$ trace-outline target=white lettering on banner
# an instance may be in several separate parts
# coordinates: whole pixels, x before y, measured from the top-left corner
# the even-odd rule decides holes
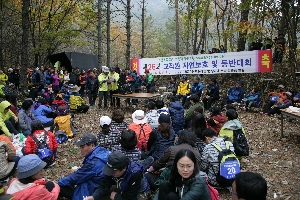
[[[226,53],[206,54],[196,55],[178,56],[166,57],[150,58],[146,58],[138,59],[139,61],[138,70],[139,74],[144,74],[145,69],[149,69],[152,74],[157,75],[163,75],[186,74],[207,74],[230,73],[250,73],[259,72],[258,63],[262,60],[259,57],[259,51],[246,51],[242,52],[234,52]]]

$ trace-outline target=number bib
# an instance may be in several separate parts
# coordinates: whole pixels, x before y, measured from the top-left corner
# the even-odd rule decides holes
[[[226,161],[222,163],[221,162],[220,169],[220,175],[226,179],[234,179],[236,174],[240,173],[240,166],[237,160],[233,160],[235,161]]]

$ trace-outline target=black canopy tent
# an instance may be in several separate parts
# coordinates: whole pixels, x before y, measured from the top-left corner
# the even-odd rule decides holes
[[[60,66],[65,66],[65,67],[69,72],[73,69],[71,68],[77,68],[77,67],[82,70],[82,69],[86,71],[89,69],[98,68],[98,59],[97,55],[88,54],[75,52],[61,52],[63,53],[59,53],[48,56],[49,61],[54,65],[57,61],[60,61]]]

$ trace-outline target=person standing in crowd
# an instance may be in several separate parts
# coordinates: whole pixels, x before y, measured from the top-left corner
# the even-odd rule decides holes
[[[8,80],[8,76],[2,71],[4,70],[0,70],[0,82],[4,82],[2,83],[6,84]]]
[[[47,86],[48,88],[50,84],[51,86],[52,82],[52,74],[51,70],[53,69],[49,68],[48,71],[47,71],[44,73],[45,77],[45,81],[46,79],[45,83]]]
[[[205,97],[203,99],[204,108],[205,110],[209,110],[213,102],[220,99],[219,92],[219,86],[217,82],[216,78],[211,78],[208,87],[207,85],[207,89]]]
[[[147,93],[155,93],[155,84],[154,77],[152,73],[150,73],[149,69],[146,69],[144,73],[146,74],[146,77],[144,83],[145,81],[145,85],[147,89]]]
[[[86,198],[85,200],[97,200],[104,197],[106,198],[110,197],[110,199],[143,200],[147,200],[147,194],[150,189],[148,182],[144,175],[144,169],[141,163],[132,161],[128,158],[122,153],[118,151],[116,151],[109,155],[107,164],[102,171],[106,175],[104,179],[98,188],[93,194],[93,195]],[[110,190],[113,185],[116,185],[118,192]]]
[[[59,76],[59,87],[61,90],[62,85],[63,87],[64,81],[64,75],[63,70],[60,70],[60,72],[58,76]]]
[[[88,94],[89,104],[90,108],[92,108],[95,104],[96,99],[97,97],[99,86],[100,86],[99,81],[96,77],[92,71],[91,71],[88,78],[87,79],[85,87],[86,87],[86,90]]]
[[[65,70],[63,78],[63,83],[65,84],[69,82],[70,80],[69,74],[67,70],[66,72]]]
[[[69,84],[77,85],[78,83],[78,76],[79,76],[76,71],[77,70],[73,68],[72,71],[69,76],[70,78]]]
[[[52,87],[53,91],[58,90],[59,90],[59,87],[60,79],[56,71],[54,71],[52,75]]]
[[[27,75],[26,76],[28,89],[30,90],[32,88],[33,84],[32,78],[33,74],[33,70],[31,69],[29,69]]]
[[[6,194],[10,194],[16,199],[29,199],[50,200],[57,200],[60,191],[60,187],[56,184],[54,182],[48,181],[44,179],[44,169],[47,165],[46,162],[42,161],[38,156],[34,154],[29,154],[31,155],[26,155],[21,158],[18,163],[18,171],[17,178],[12,179],[6,191]]]
[[[222,104],[222,108],[224,108],[227,104],[231,104],[232,103],[236,104],[241,102],[245,95],[245,91],[243,87],[244,84],[243,81],[237,81],[236,86],[233,87],[229,89],[229,90],[226,97],[223,99]]]
[[[108,96],[108,83],[110,83],[109,76],[108,78],[109,68],[105,66],[102,66],[102,73],[98,76],[98,80],[100,85],[99,90],[99,102],[98,106],[101,111],[102,109],[102,101],[104,97],[104,106],[105,110],[108,106],[107,104]]]
[[[8,74],[8,81],[9,85],[11,83],[13,83],[13,70],[14,69],[10,68],[8,70],[7,76]]]
[[[88,78],[86,73],[85,70],[82,70],[78,78],[79,82],[80,91],[79,92],[82,98],[83,97],[85,96],[85,91],[84,93],[85,87],[85,86],[87,79]]]
[[[46,82],[46,78],[44,72],[44,68],[45,67],[41,66],[41,70],[38,70],[38,71],[40,78],[39,88],[40,90],[43,89]]]
[[[131,68],[126,68],[125,71],[126,76],[125,77],[125,83],[123,84],[130,84],[131,90],[133,93],[135,90],[136,74],[129,69]],[[127,98],[126,101],[126,106],[128,107],[130,104],[130,98]],[[132,103],[135,107],[136,103],[136,100],[134,99],[132,99]]]
[[[107,163],[110,152],[104,148],[97,145],[97,138],[93,134],[89,133],[85,133],[75,145],[79,147],[81,154],[84,158],[83,162],[82,167],[67,176],[62,178],[57,182],[61,189],[60,196],[68,199],[77,200],[82,200],[84,197],[92,195],[93,193],[103,181],[105,176],[102,170],[106,163]]]
[[[268,188],[266,180],[260,175],[256,173],[250,172],[242,172],[238,174],[237,174],[230,190],[230,192],[232,196],[232,200],[237,200],[241,199],[250,200],[266,200],[267,198],[267,192]]]
[[[182,75],[181,77],[181,81],[178,86],[177,93],[178,99],[181,99],[182,97],[182,105],[184,106],[187,96],[190,94],[190,85],[188,81],[187,82],[188,77],[186,75]]]
[[[118,94],[118,88],[119,74],[115,72],[115,68],[111,68],[110,71],[109,75],[108,73],[109,80],[112,82],[109,84],[110,96],[110,106],[113,107],[118,106],[116,107],[120,108],[120,98],[117,98],[113,97],[113,94]]]
[[[192,151],[183,149],[176,154],[168,182],[160,183],[159,189],[158,200],[183,200],[187,199],[192,200],[206,200],[210,199],[210,194],[206,182],[206,178],[204,172],[200,172],[196,157]]]

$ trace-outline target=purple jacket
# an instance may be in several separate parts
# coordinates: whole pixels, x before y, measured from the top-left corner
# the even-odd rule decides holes
[[[60,79],[58,75],[57,74],[53,74],[55,75],[52,75],[52,85],[55,86],[59,86],[59,81]]]

